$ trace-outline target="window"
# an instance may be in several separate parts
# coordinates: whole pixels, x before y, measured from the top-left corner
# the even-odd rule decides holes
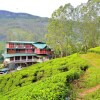
[[[25,60],[26,58],[26,56],[22,56],[22,60]]]
[[[9,48],[14,48],[14,44],[13,43],[9,43]]]
[[[15,56],[15,60],[20,60],[20,57],[18,55],[16,58]]]
[[[31,48],[31,45],[30,44],[26,44],[25,47],[27,48]]]
[[[14,57],[12,57],[11,56],[10,61],[13,61],[14,59]]]
[[[28,56],[28,59],[32,59],[32,56]]]

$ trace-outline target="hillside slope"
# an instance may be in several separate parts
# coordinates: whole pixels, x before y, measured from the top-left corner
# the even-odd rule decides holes
[[[60,58],[52,60],[39,64],[33,65],[30,67],[28,67],[20,71],[2,76],[0,76],[0,88],[1,98],[4,100],[9,100],[10,97],[10,100],[46,100],[63,100],[67,97],[71,97],[72,99],[71,92],[71,85],[70,87],[71,82],[75,79],[77,79],[81,76],[80,75],[84,73],[88,67],[88,66],[85,60],[81,59],[78,54],[75,54],[64,58]]]
[[[1,10],[0,11],[0,40],[12,40],[14,39],[12,38],[13,36],[15,40],[19,40],[19,37],[25,36],[26,37],[25,35],[27,35],[27,37],[28,38],[28,35],[32,34],[31,35],[32,39],[27,39],[23,38],[21,39],[24,40],[28,40],[41,41],[43,39],[45,38],[41,38],[39,37],[44,37],[44,36],[47,32],[47,27],[46,29],[48,22],[48,18],[43,17],[35,16],[25,13],[17,13]],[[22,35],[22,36],[20,35],[21,33]],[[38,39],[42,39],[40,40]]]
[[[77,89],[79,93],[80,91],[79,97],[80,99],[79,100],[83,99],[86,100],[92,100],[90,99],[95,100],[99,100],[100,94],[99,96],[100,92],[100,47],[95,47],[97,48],[91,48],[87,54],[82,54],[81,57],[82,58],[86,60],[87,60],[88,64],[91,66],[86,72],[84,75],[84,76],[81,77],[78,84],[79,85],[80,85],[80,87],[78,86]]]
[[[23,70],[12,73],[6,75],[0,76],[0,100],[1,98],[4,100],[40,100],[64,100],[68,98],[70,98],[70,100],[76,100],[76,96],[77,98],[77,100],[94,100],[99,98],[99,93],[100,91],[97,89],[92,91],[92,94],[86,95],[83,97],[80,96],[82,95],[77,95],[77,94],[86,92],[88,88],[89,89],[94,89],[92,88],[100,84],[100,60],[100,55],[97,53],[92,53],[88,52],[87,54],[74,54],[67,57],[54,59],[46,62],[33,65],[24,69]]]

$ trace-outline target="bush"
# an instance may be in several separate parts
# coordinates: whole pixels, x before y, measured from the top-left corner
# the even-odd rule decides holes
[[[0,83],[1,81],[0,87],[0,91],[2,94],[2,96],[7,98],[8,100],[10,97],[10,100],[32,100],[64,100],[65,97],[69,97],[70,95],[69,90],[70,92],[70,90],[69,86],[72,81],[79,78],[82,73],[86,70],[87,66],[86,61],[80,58],[79,55],[75,54],[68,57],[60,58],[59,58],[42,63],[33,65],[24,69],[20,71],[17,71],[13,73],[1,76],[0,77]]]
[[[100,46],[98,47],[92,48],[88,50],[88,52],[92,52],[100,54]]]

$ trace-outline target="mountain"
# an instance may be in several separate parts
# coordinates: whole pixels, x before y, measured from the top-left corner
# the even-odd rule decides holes
[[[47,30],[48,18],[44,17],[35,16],[30,14],[24,13],[16,13],[8,11],[2,10],[0,10],[0,40],[7,40],[5,41],[12,40],[28,40],[39,41],[44,40],[44,36],[47,32]]]
[[[35,18],[33,19],[37,18],[35,19],[40,18],[42,18],[38,16],[34,16],[30,14],[24,13],[16,13],[8,11],[2,10],[0,10],[0,18],[27,18],[25,19],[30,18]]]

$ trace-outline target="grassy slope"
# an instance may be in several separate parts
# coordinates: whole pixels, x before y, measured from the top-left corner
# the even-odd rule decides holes
[[[98,48],[94,48],[90,49],[88,53],[86,54],[82,54],[81,57],[82,58],[86,60],[87,60],[88,64],[91,66],[86,72],[84,75],[84,76],[81,77],[80,80],[79,84],[81,85],[81,88],[78,88],[78,91],[81,91],[81,95],[83,93],[86,93],[88,89],[89,90],[92,91],[92,88],[97,86],[100,85],[100,56],[99,51],[100,53],[100,47],[96,47]],[[95,92],[92,92],[85,94],[84,99],[85,100],[95,100],[100,97],[100,95],[98,95],[100,92],[100,90],[96,90]]]
[[[99,100],[100,98],[100,89],[96,90],[95,92],[89,93],[89,94],[85,96],[84,100]]]
[[[6,75],[0,77],[0,88],[1,98],[4,100],[9,100],[10,97],[10,100],[46,100],[64,100],[65,97],[70,96],[70,84],[74,79],[78,79],[83,72],[85,71],[82,71],[88,67],[88,66],[86,63],[86,61],[80,58],[79,55],[75,54],[68,57],[56,59],[43,63],[34,65],[30,67],[28,67],[20,71]]]
[[[100,84],[100,55],[93,53],[87,53],[89,54],[84,54],[80,56],[85,59],[86,59],[91,66],[87,71],[85,75],[84,76],[84,82],[85,80],[84,85],[87,89],[88,88],[94,86],[98,84]]]
[[[92,52],[100,54],[100,46],[98,47],[92,48],[88,50],[88,52]]]

